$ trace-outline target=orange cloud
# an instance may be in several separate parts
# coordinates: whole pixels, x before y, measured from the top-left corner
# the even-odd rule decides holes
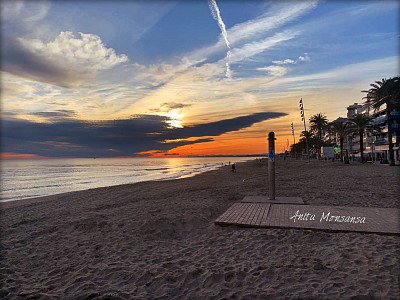
[[[6,152],[4,153],[0,153],[0,159],[44,159],[48,157],[46,157],[34,154],[19,154],[10,152]]]

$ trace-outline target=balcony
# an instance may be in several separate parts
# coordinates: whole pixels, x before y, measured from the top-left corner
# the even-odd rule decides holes
[[[400,112],[399,112],[394,111],[390,112],[390,115],[392,119],[396,119],[396,120],[400,119]]]
[[[388,138],[378,138],[374,143],[375,146],[383,145],[388,144]]]
[[[372,120],[372,124],[375,125],[377,125],[382,124],[386,122],[386,115],[382,115],[384,116],[380,116]]]
[[[379,133],[383,134],[381,133],[387,133],[388,131],[388,126],[387,125],[385,126],[380,127]]]

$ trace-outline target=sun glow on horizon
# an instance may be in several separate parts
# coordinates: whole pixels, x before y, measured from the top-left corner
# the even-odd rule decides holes
[[[183,128],[183,120],[182,122],[183,115],[182,113],[177,110],[179,109],[171,109],[167,115],[170,119],[170,120],[166,122],[173,128]]]

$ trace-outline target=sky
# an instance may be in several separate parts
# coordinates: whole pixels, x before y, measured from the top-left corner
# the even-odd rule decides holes
[[[16,1],[2,0],[1,5],[1,158],[175,156],[210,155],[238,155],[266,153],[268,132],[275,131],[277,153],[288,149],[304,129],[299,110],[299,99],[303,98],[306,120],[318,113],[324,113],[330,121],[345,115],[350,104],[363,102],[364,93],[374,81],[399,75],[399,1],[235,1],[231,0],[155,1]],[[294,124],[294,139],[290,123]]]

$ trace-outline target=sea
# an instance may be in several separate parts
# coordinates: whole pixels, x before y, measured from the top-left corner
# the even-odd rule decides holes
[[[201,173],[219,168],[225,164],[241,162],[252,159],[248,157],[212,157],[178,158],[89,158],[47,159],[17,160],[1,160],[1,185],[0,202],[12,201],[87,189],[155,180],[168,180],[186,178]]]

